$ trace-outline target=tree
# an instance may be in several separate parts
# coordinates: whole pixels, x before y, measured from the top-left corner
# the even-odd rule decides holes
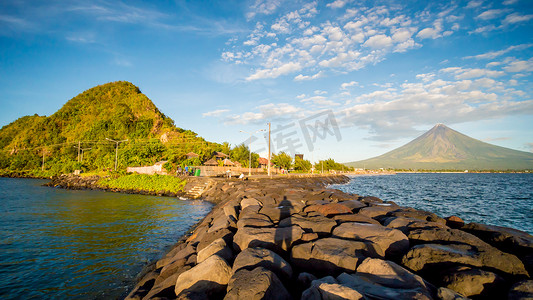
[[[291,167],[292,163],[292,157],[288,154],[284,152],[280,152],[280,153],[276,155],[276,154],[273,155],[271,160],[273,164],[285,169],[289,169]]]
[[[248,147],[243,143],[231,149],[231,153],[230,156],[232,160],[241,163],[241,165],[245,167],[249,167],[250,155],[250,151]],[[251,152],[251,158],[252,168],[257,168],[259,165],[259,155],[255,153]]]
[[[307,172],[311,169],[312,165],[310,161],[309,160],[305,160],[297,156],[295,158],[293,166],[295,170],[300,171]]]
[[[319,161],[319,162],[315,164],[315,169],[320,170],[328,171],[332,170],[339,171],[346,171],[353,170],[353,168],[344,165],[336,162],[331,158],[328,159]]]

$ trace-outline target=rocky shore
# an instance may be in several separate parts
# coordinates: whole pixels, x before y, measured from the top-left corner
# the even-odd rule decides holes
[[[365,197],[327,188],[327,184],[347,182],[348,178],[341,176],[323,177],[211,182],[202,195],[204,199],[218,203],[208,216],[184,237],[144,275],[126,299],[428,299],[533,299],[533,282],[529,274],[533,274],[533,236],[517,230],[474,223],[466,224],[457,217],[442,218],[432,213],[405,207],[373,197]]]

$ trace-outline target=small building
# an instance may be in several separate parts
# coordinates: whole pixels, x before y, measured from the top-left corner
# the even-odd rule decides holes
[[[304,154],[295,154],[295,160],[298,156],[302,161],[304,158]]]
[[[260,157],[258,160],[259,164],[261,168],[267,168],[268,166],[268,159],[266,158]],[[274,163],[270,162],[270,165],[273,166],[273,164]]]
[[[200,157],[199,156],[199,155],[193,152],[190,152],[186,154],[187,159],[196,158]]]
[[[215,152],[214,154],[214,158],[217,160],[225,159],[229,157],[230,156],[226,154],[221,152]]]
[[[223,160],[223,166],[233,166],[236,164],[230,160],[226,158],[226,159]]]
[[[133,173],[144,174],[152,175],[155,174],[165,174],[167,173],[165,169],[164,170],[163,165],[167,163],[169,161],[159,161],[152,166],[134,167],[127,167],[127,172]]]
[[[204,165],[209,166],[217,166],[219,165],[216,159],[213,158],[209,160],[204,163]]]

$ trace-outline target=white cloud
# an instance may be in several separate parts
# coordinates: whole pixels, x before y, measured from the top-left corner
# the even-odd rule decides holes
[[[524,44],[522,45],[517,45],[511,46],[505,49],[496,51],[491,51],[486,53],[473,56],[468,56],[464,58],[467,59],[472,59],[470,58],[479,59],[493,59],[497,57],[505,54],[511,51],[516,50],[521,50],[526,49],[533,46],[533,44]]]
[[[387,48],[391,46],[392,46],[393,42],[392,38],[388,36],[380,34],[381,35],[376,35],[369,38],[363,45],[363,46],[370,47],[374,49],[378,49]]]
[[[208,112],[202,114],[203,117],[217,117],[222,115],[230,111],[229,109],[218,109],[220,110],[216,110]]]
[[[284,75],[301,70],[302,66],[298,63],[290,62],[278,67],[270,69],[264,69],[256,71],[256,72],[245,79],[249,81],[260,79],[271,78],[276,78],[282,75]]]
[[[341,84],[341,88],[342,90],[346,90],[350,87],[359,85],[358,84],[358,82],[354,81],[350,81],[352,82],[349,82]]]
[[[252,19],[254,17],[258,14],[262,14],[269,15],[273,13],[281,4],[281,0],[256,0],[254,4],[250,7],[250,11],[246,14],[248,19]]]
[[[326,5],[327,7],[336,8],[341,8],[345,6],[348,1],[349,0],[336,0],[336,1],[329,3]]]
[[[512,24],[521,22],[525,22],[530,20],[533,19],[533,14],[527,15],[521,15],[517,13],[514,13],[507,16],[506,17],[503,22],[503,23],[508,24]]]
[[[505,71],[514,73],[523,72],[533,72],[533,58],[532,58],[527,61],[521,60],[514,60],[508,63],[508,65],[503,68]]]
[[[313,75],[309,76],[300,74],[295,77],[294,80],[297,81],[304,81],[317,79],[322,77],[323,75],[323,71],[319,71],[319,72]]]
[[[492,9],[485,11],[477,16],[476,19],[487,20],[489,20],[497,18],[507,12],[509,10],[503,9]]]
[[[483,3],[483,1],[473,0],[471,1],[467,4],[466,8],[473,8],[480,7]]]
[[[260,123],[266,120],[275,120],[292,119],[301,117],[301,113],[303,109],[287,103],[270,103],[268,104],[262,105],[256,108],[259,112],[246,112],[239,115],[233,115],[225,118],[225,124],[239,124]]]
[[[418,38],[425,39],[430,38],[435,39],[441,37],[440,30],[435,28],[430,28],[429,26],[428,28],[422,29],[417,35]]]
[[[465,79],[479,78],[484,76],[489,77],[499,77],[505,75],[506,72],[493,70],[476,68],[464,68],[455,67],[449,68],[441,69],[441,72],[448,73],[453,73],[455,78],[460,80]]]

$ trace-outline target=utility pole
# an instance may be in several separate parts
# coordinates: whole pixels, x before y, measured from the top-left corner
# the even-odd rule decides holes
[[[269,126],[268,135],[268,176],[272,177],[271,176],[271,124],[269,121],[268,126]]]
[[[115,166],[114,170],[116,171],[117,170],[118,156],[118,149],[119,143],[123,142],[127,142],[129,140],[125,139],[127,140],[119,140],[121,141],[114,140],[107,138],[106,139],[106,140],[116,143],[116,149],[115,162]]]
[[[84,151],[93,149],[91,148],[84,148],[82,149],[81,150],[81,161],[83,164],[83,157]]]
[[[78,145],[77,146],[73,146],[75,149],[76,147],[78,151],[77,156],[77,161],[80,162],[80,153],[81,145],[81,141],[78,141]]]

